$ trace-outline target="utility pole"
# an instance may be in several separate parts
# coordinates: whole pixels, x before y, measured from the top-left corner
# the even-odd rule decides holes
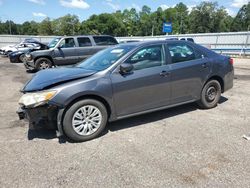
[[[8,20],[9,26],[9,34],[11,35],[12,34],[11,27],[11,22],[12,21]]]

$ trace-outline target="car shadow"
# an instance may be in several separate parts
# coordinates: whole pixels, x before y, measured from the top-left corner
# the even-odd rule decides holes
[[[228,98],[227,98],[223,96],[222,95],[218,103],[221,104],[222,104],[228,101]]]
[[[32,70],[26,70],[26,73],[33,74],[37,72],[38,71]]]
[[[61,144],[66,143],[68,141],[70,142],[65,136],[57,137],[56,130],[47,129],[43,128],[38,128],[40,129],[29,129],[28,132],[28,136],[27,136],[30,141],[34,139],[52,140],[53,139],[58,138],[58,142]]]
[[[109,123],[99,137],[106,135],[109,131],[113,132],[138,126],[141,126],[164,119],[169,118],[197,110],[200,109],[196,103],[190,103],[192,104],[187,104],[176,107],[171,108],[146,114],[133,117],[124,119]],[[61,144],[68,142],[69,143],[77,143],[73,141],[64,136],[58,137],[60,138],[57,137],[56,132],[55,130],[50,130],[41,128],[37,130],[32,130],[31,128],[28,132],[28,140],[39,139],[44,139],[48,140],[57,138],[60,139],[57,141]],[[222,104],[228,101],[228,98],[222,96],[220,99],[219,104]]]
[[[194,103],[192,103],[190,104],[182,105],[180,106],[167,109],[150,113],[145,114],[133,117],[120,120],[113,122],[110,123],[107,127],[108,130],[112,132],[118,131],[120,130],[138,126],[146,125],[146,124],[162,120],[168,118],[187,113],[193,111],[198,110],[198,106]]]
[[[164,119],[173,117],[179,115],[183,114],[200,109],[200,107],[195,103],[190,103],[192,104],[187,104],[171,108],[146,114],[129,118],[110,123],[107,127],[108,130],[112,132],[117,131],[124,129],[142,125],[150,123]],[[221,96],[219,103],[220,104],[224,103],[224,102],[228,101],[228,98]]]

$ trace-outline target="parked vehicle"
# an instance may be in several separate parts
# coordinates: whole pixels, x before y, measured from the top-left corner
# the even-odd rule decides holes
[[[171,40],[169,41],[176,40],[180,40],[177,38],[168,38],[165,40]]]
[[[8,56],[10,53],[18,51],[33,49],[35,48],[39,48],[39,44],[35,43],[22,43],[24,42],[21,43],[13,46],[11,45],[7,46],[4,48],[2,48],[2,55],[4,55]]]
[[[194,39],[192,38],[182,38],[179,40],[185,41],[189,41],[194,43]]]
[[[5,55],[5,50],[9,48],[12,48],[16,45],[6,45],[8,46],[1,47],[0,50],[0,55]]]
[[[38,42],[35,44],[37,44],[34,48],[24,49],[25,50],[20,50],[13,52],[9,53],[9,56],[8,54],[11,63],[20,63],[24,61],[24,58],[26,53],[30,53],[34,51],[41,50],[45,50],[50,48],[46,45],[42,43]]]
[[[140,40],[126,40],[118,42],[121,44],[125,43],[129,43],[140,42]]]
[[[51,68],[52,66],[69,65],[75,64],[89,57],[99,51],[110,46],[110,45],[114,45],[119,44],[114,37],[110,36],[102,35],[104,36],[78,36],[60,37],[56,38],[50,42],[49,47],[51,49],[41,51],[37,51],[26,54],[24,64],[26,69],[38,71],[38,70]]]
[[[165,40],[177,40],[186,41],[193,42],[194,44],[194,39],[192,38],[180,38],[180,39],[176,37],[174,38],[168,38]]]
[[[208,109],[215,107],[220,99],[222,93],[233,87],[234,70],[233,65],[233,60],[228,57],[220,55],[208,49],[191,42],[185,41],[168,41],[154,41],[135,43],[121,44],[104,50],[75,66],[70,68],[57,68],[38,72],[24,87],[22,91],[24,94],[19,101],[20,107],[18,111],[20,119],[27,117],[32,125],[39,126],[49,125],[57,128],[59,135],[64,134],[73,140],[78,141],[84,141],[95,138],[101,133],[108,121],[112,121],[167,108],[187,103],[196,102],[203,108]]]

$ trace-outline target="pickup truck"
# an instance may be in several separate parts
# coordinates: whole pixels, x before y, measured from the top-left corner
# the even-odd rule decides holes
[[[77,36],[57,37],[52,40],[48,45],[49,49],[47,50],[40,50],[29,53],[26,53],[23,59],[24,65],[27,70],[40,71],[38,70],[47,69],[56,66],[66,65],[70,65],[78,63],[101,50],[110,46],[118,44],[117,40],[114,37],[106,35],[90,35],[86,36]]]

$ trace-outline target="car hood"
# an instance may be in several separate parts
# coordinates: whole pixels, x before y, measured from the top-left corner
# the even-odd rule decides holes
[[[38,49],[40,50],[35,50],[30,53],[34,56],[39,55],[40,55],[41,52],[47,54],[49,54],[54,50],[50,49]]]
[[[44,70],[40,71],[33,76],[31,80],[26,83],[22,90],[22,92],[26,92],[37,91],[45,89],[59,84],[78,79],[87,77],[92,75],[96,73],[97,71],[92,70],[88,70],[76,67],[70,67],[68,68],[59,68]]]
[[[29,52],[29,50],[18,50],[16,51],[15,51],[11,53],[10,54],[10,55],[14,55],[21,54]]]

